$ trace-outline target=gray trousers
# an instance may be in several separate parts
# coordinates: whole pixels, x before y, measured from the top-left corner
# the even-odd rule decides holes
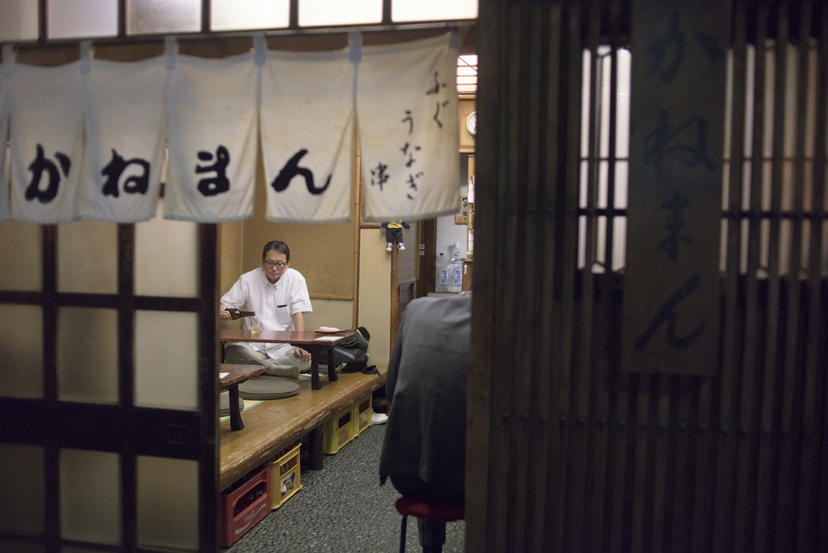
[[[309,371],[311,367],[311,362],[304,363],[295,351],[296,347],[291,347],[283,356],[276,359],[270,357],[262,351],[257,350],[245,343],[228,343],[225,347],[225,362],[231,364],[263,365],[266,367],[265,374],[287,378],[298,378],[301,372]]]

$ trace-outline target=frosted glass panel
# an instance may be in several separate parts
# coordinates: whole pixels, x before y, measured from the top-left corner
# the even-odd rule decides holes
[[[448,20],[457,19],[476,19],[478,12],[478,0],[392,0],[392,21],[400,21]]]
[[[200,30],[201,0],[132,0],[127,3],[127,34],[165,33],[170,32],[194,32]]]
[[[154,311],[137,311],[135,322],[135,402],[137,406],[191,410],[198,410],[197,379],[198,357],[197,353],[198,333],[198,314]]]
[[[2,352],[2,363],[0,363],[0,396],[4,396],[36,399],[43,397],[43,334],[42,309],[38,306],[0,304],[0,352]]]
[[[0,4],[0,42],[22,40],[33,40],[38,38],[38,3],[30,0],[3,0]]]
[[[45,494],[44,471],[44,456],[42,447],[35,446],[0,443],[0,531],[39,534],[44,533]],[[17,551],[17,549],[0,549],[2,551]]]
[[[353,0],[346,2],[339,0],[299,0],[299,6],[298,21],[300,26],[341,25],[367,23],[378,23],[382,21],[382,0]]]
[[[254,29],[287,27],[289,23],[289,0],[211,0],[211,28],[216,31],[240,29]]]
[[[118,402],[118,315],[115,309],[104,309],[60,307],[58,313],[58,343],[57,352],[58,392],[59,400],[114,404]]]
[[[137,461],[137,526],[139,547],[176,547],[195,551],[198,547],[198,508],[199,504],[198,463],[195,461],[138,456]],[[214,498],[204,498],[210,502]]]
[[[157,216],[149,221],[135,225],[136,240],[135,253],[135,294],[140,295],[197,297],[199,284],[198,271],[199,247],[197,223],[167,220]]]
[[[40,225],[31,223],[23,223],[11,221],[2,221],[0,227],[0,256],[0,290],[31,291],[40,291],[42,287],[42,230]]]
[[[58,225],[58,291],[64,292],[117,294],[117,224],[106,222],[76,221]]]
[[[48,32],[49,38],[65,38],[82,37],[113,36],[117,34],[117,2],[113,0],[49,0],[48,7]]]
[[[115,453],[64,449],[60,453],[60,494],[61,532],[64,539],[116,545],[121,544],[121,506],[119,456]]]

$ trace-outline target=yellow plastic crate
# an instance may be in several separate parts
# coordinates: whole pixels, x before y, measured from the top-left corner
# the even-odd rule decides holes
[[[302,488],[301,480],[300,459],[300,453],[301,443],[297,443],[292,446],[282,455],[274,459],[271,463],[270,469],[271,473],[271,510],[275,510]]]
[[[355,426],[354,435],[357,436],[364,430],[372,424],[371,420],[372,408],[372,395],[370,394],[355,403],[352,408],[353,413],[352,417]]]
[[[323,433],[324,437],[324,453],[329,454],[334,454],[338,452],[340,448],[349,442],[354,438],[353,408],[348,408],[326,421],[325,420]]]

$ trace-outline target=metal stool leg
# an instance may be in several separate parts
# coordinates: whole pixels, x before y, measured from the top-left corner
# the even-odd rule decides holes
[[[422,519],[418,518],[417,520],[421,546],[423,553],[442,553],[443,546],[446,540],[446,523],[440,521],[429,519]]]
[[[407,520],[408,515],[404,515],[402,519],[401,532],[400,553],[405,553],[406,536]]]

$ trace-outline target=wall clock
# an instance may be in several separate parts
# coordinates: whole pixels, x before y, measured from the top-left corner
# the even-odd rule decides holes
[[[469,133],[474,136],[476,133],[477,124],[476,117],[476,110],[468,115],[466,122],[466,127]]]

